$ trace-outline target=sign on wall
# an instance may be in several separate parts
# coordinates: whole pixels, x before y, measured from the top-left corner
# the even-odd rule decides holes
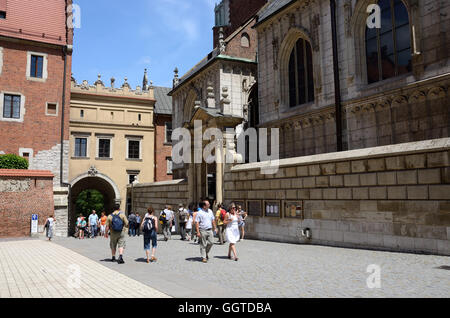
[[[247,211],[249,216],[253,216],[262,217],[263,215],[262,201],[260,200],[248,200],[247,203]]]
[[[281,206],[280,201],[265,201],[265,205],[264,203],[265,209],[265,216],[268,217],[280,217],[281,215]]]
[[[297,218],[304,219],[303,201],[285,201],[285,205],[284,216],[286,218]]]
[[[31,220],[31,234],[37,234],[38,232],[38,218],[39,218],[37,214],[33,214]]]

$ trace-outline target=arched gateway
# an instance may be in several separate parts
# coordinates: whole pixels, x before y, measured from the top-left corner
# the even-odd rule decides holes
[[[81,192],[88,189],[97,190],[104,196],[105,204],[105,210],[109,215],[112,211],[115,203],[121,204],[120,192],[118,187],[112,179],[105,175],[100,173],[93,167],[86,173],[80,175],[71,181],[70,205],[69,222],[69,235],[73,235],[75,231],[76,221],[77,217],[76,212],[76,200]],[[96,212],[101,213],[101,210]]]

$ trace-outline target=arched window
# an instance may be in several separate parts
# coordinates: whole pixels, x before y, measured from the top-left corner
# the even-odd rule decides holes
[[[410,29],[408,11],[401,0],[380,0],[378,4],[381,10],[381,29],[366,27],[366,53],[368,80],[369,84],[410,72],[412,71]]]
[[[246,48],[250,47],[250,38],[248,34],[247,33],[243,33],[241,39],[241,45],[242,47],[246,47]]]
[[[313,77],[312,56],[312,52],[310,43],[302,38],[300,38],[296,43],[291,53],[289,61],[289,105],[292,107],[314,101],[314,86]]]

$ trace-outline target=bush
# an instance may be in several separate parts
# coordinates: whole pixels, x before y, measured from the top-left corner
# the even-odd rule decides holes
[[[0,155],[0,169],[20,169],[24,170],[28,169],[29,165],[28,161],[24,158],[13,154],[8,154],[4,155]]]

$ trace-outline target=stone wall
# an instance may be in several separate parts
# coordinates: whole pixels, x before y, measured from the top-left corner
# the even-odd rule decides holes
[[[256,239],[350,247],[370,248],[386,250],[430,253],[450,255],[450,138],[433,140],[311,156],[280,160],[280,169],[276,175],[264,175],[259,172],[264,163],[248,164],[235,166],[225,174],[225,202],[240,201],[245,205],[251,202],[262,205],[261,217],[251,216],[248,220],[246,230],[248,236]],[[274,205],[279,204],[281,216],[265,216],[265,200]],[[288,212],[284,207],[289,201],[302,208],[298,217],[288,218]],[[310,228],[312,235],[311,241],[301,235],[301,229]]]
[[[43,233],[43,227],[47,218],[54,213],[53,182],[53,174],[49,171],[15,170],[0,170],[0,237],[23,237],[30,236],[32,214],[39,214],[39,232]]]
[[[168,181],[144,184],[138,184],[133,187],[134,188],[128,187],[127,196],[129,198],[133,198],[133,193],[134,191],[133,210],[143,216],[147,211],[148,207],[152,206],[155,210],[157,218],[160,213],[164,209],[166,205],[171,205],[174,211],[178,211],[178,206],[181,202],[187,206],[189,203],[187,197],[187,182],[184,180],[171,180],[173,181]]]

